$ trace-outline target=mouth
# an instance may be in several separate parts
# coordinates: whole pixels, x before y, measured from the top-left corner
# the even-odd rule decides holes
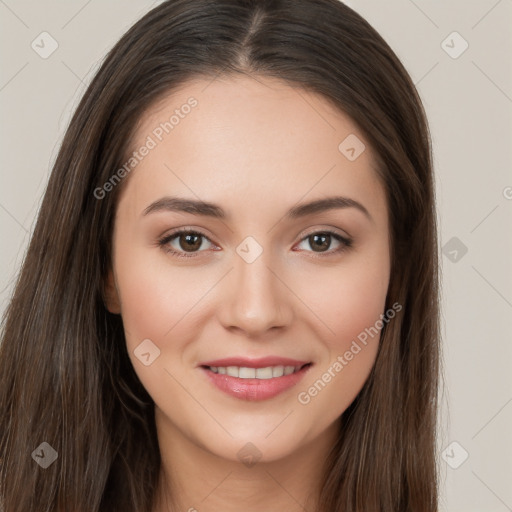
[[[250,401],[259,401],[272,398],[288,390],[297,384],[310,369],[313,363],[293,360],[279,360],[280,363],[285,362],[294,364],[271,364],[268,360],[246,361],[236,366],[233,359],[217,361],[213,364],[203,364],[199,367],[214,387],[235,398]]]

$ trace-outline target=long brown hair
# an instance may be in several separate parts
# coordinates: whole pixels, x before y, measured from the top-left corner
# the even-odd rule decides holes
[[[66,132],[45,193],[35,229],[4,320],[0,356],[0,503],[3,512],[56,511],[151,512],[161,466],[154,420],[154,404],[135,373],[127,354],[121,318],[106,311],[102,296],[104,280],[110,264],[112,229],[120,186],[99,200],[93,192],[104,185],[124,162],[135,126],[149,106],[193,78],[239,73],[275,77],[323,96],[356,122],[377,156],[379,176],[385,186],[389,212],[392,264],[386,309],[396,302],[404,306],[402,312],[383,329],[377,358],[368,381],[342,417],[343,428],[327,462],[320,503],[321,512],[432,512],[437,510],[438,488],[435,456],[439,369],[438,261],[434,189],[430,135],[421,100],[406,70],[386,42],[359,14],[337,0],[169,0],[156,7],[134,24],[108,54],[80,102]],[[57,452],[57,461],[45,469],[35,463],[31,453],[45,441]]]

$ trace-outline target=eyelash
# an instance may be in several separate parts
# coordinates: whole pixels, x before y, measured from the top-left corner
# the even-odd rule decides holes
[[[168,244],[175,238],[183,234],[191,234],[200,236],[212,243],[210,239],[204,234],[199,231],[190,229],[180,229],[169,234],[158,240],[158,245],[168,253],[179,258],[190,258],[197,257],[198,254],[204,251],[198,251],[190,253],[180,252],[170,248]],[[335,232],[327,230],[322,230],[309,233],[300,240],[302,242],[311,236],[317,234],[329,235],[342,244],[338,249],[324,252],[316,253],[313,251],[305,251],[308,252],[313,252],[315,255],[311,257],[317,257],[321,258],[341,253],[351,248],[353,244],[353,240],[349,238],[342,236]]]

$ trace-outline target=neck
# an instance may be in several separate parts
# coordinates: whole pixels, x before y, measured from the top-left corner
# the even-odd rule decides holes
[[[162,468],[157,496],[157,505],[153,512],[196,512],[239,511],[242,506],[245,512],[255,512],[263,510],[267,512],[291,512],[316,511],[323,474],[325,461],[336,440],[339,430],[339,422],[336,422],[318,438],[294,452],[278,460],[245,464],[238,460],[230,460],[211,453],[185,436],[155,406],[155,415],[162,462]]]

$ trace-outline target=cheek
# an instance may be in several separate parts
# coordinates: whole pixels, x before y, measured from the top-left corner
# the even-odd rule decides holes
[[[159,345],[163,344],[165,340],[171,337],[191,320],[190,312],[199,305],[201,299],[215,283],[214,276],[205,275],[203,280],[197,270],[193,272],[184,268],[172,268],[165,264],[165,258],[153,258],[143,251],[139,253],[135,251],[129,255],[118,259],[116,276],[119,289],[124,327],[127,334],[127,341],[130,346],[138,343],[146,338],[152,339]]]
[[[339,417],[355,398],[368,378],[377,354],[382,326],[381,315],[385,313],[385,303],[389,281],[389,259],[383,256],[387,252],[379,251],[373,258],[355,259],[349,264],[331,269],[325,280],[318,281],[318,274],[315,282],[332,283],[321,287],[312,288],[313,280],[308,283],[303,292],[314,310],[329,329],[322,328],[322,339],[326,352],[320,363],[313,368],[308,377],[297,392],[297,400],[310,414],[322,416],[325,425]],[[306,294],[308,288],[310,293]]]
[[[359,337],[368,328],[374,325],[384,311],[387,291],[387,283],[382,282],[382,275],[379,271],[374,272],[361,270],[359,273],[356,269],[347,276],[343,276],[338,289],[329,306],[329,313],[332,320],[332,329],[335,333],[329,343],[333,350],[346,350],[351,341]]]
[[[379,251],[373,256],[364,258],[358,255],[353,255],[341,265],[323,269],[312,274],[302,282],[299,294],[309,308],[314,312],[321,322],[322,328],[322,340],[332,353],[347,350],[353,340],[380,319],[385,309],[385,303],[389,282],[389,258],[384,257],[386,251]]]
[[[152,258],[147,251],[132,251],[131,255],[123,256],[116,261],[116,275],[121,301],[121,312],[126,340],[126,347],[134,369],[143,385],[156,403],[165,410],[170,410],[174,407],[185,410],[191,407],[177,381],[186,382],[183,363],[186,358],[189,341],[197,336],[198,326],[197,316],[200,311],[201,300],[215,284],[214,276],[205,275],[203,280],[195,272],[181,268],[172,268],[160,258]],[[149,351],[150,355],[146,365],[142,356]]]

